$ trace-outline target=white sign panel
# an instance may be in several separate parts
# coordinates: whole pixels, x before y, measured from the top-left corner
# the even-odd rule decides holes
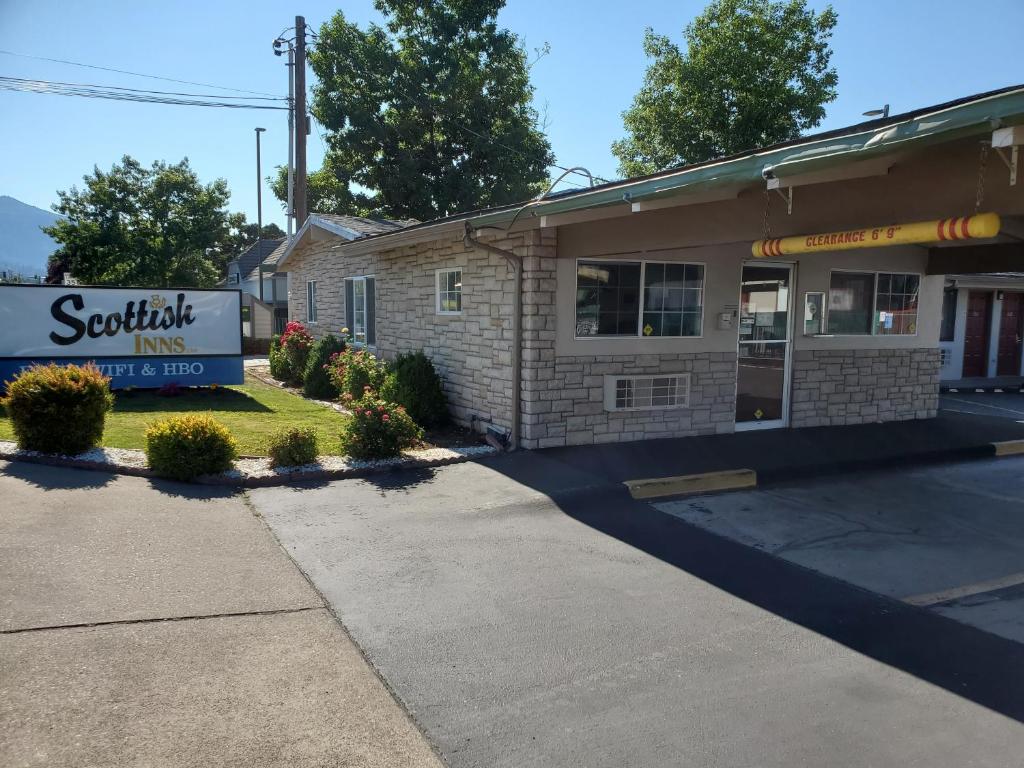
[[[180,356],[224,356],[241,354],[240,292],[233,290],[114,288],[51,286],[0,285],[0,358],[114,358]]]

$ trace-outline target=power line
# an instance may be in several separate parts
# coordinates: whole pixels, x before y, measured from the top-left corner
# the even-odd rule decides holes
[[[150,89],[140,89],[118,86],[87,83],[77,83],[17,78],[5,76],[0,76],[0,81],[8,81],[16,83],[37,84],[84,89],[97,89],[135,93],[160,96],[170,96],[225,99],[239,100],[244,99],[263,101],[271,101],[288,102],[287,97],[223,96],[207,94],[178,92],[159,91]]]
[[[223,97],[194,94],[179,94],[171,92],[147,91],[86,84],[75,84],[5,77],[0,76],[0,90],[15,91],[90,98],[157,104],[227,108],[236,109],[289,110],[288,106],[243,103],[216,100],[236,97]]]
[[[275,94],[254,91],[210,84],[142,73],[90,64],[61,59],[26,54],[0,49],[0,54],[18,57],[87,68],[152,79],[178,83],[253,95],[266,96],[275,96]]]

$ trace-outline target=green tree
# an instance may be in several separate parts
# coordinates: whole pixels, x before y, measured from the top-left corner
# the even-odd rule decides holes
[[[538,126],[526,52],[515,34],[497,27],[496,18],[505,0],[375,0],[374,6],[388,18],[384,27],[373,24],[363,31],[340,12],[322,26],[309,62],[319,81],[313,89],[312,113],[328,132],[328,156],[322,171],[311,178],[312,210],[365,213],[424,220],[474,208],[504,204],[527,198],[546,175],[552,157],[549,143]],[[284,183],[275,186],[283,198]]]
[[[805,0],[714,0],[684,31],[686,51],[648,27],[644,40],[644,51],[653,61],[646,72],[644,85],[623,117],[628,136],[611,146],[620,163],[620,174],[635,176],[731,154],[795,138],[820,123],[825,113],[823,105],[835,99],[838,76],[829,65],[831,54],[829,42],[838,17],[830,5],[819,13],[806,9]]]
[[[310,212],[339,214],[340,215],[370,215],[374,213],[374,202],[365,194],[355,194],[349,185],[351,178],[344,170],[337,167],[338,161],[335,155],[329,154],[324,158],[324,167],[307,175],[307,205]],[[287,167],[277,166],[275,175],[268,180],[276,197],[287,207]]]
[[[68,271],[83,284],[114,284],[152,287],[213,285],[221,275],[227,256],[232,225],[244,224],[244,215],[226,213],[229,191],[223,178],[203,186],[186,159],[172,166],[159,161],[147,168],[127,155],[107,173],[96,167],[91,175],[84,176],[85,188],[58,192],[59,202],[52,208],[67,217],[44,230],[61,245],[51,258],[51,276],[57,277],[58,271]]]

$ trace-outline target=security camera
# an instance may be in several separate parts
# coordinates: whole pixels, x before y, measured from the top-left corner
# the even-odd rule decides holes
[[[761,174],[762,178],[766,180],[774,179],[775,175],[773,170],[771,166],[767,166],[762,169]]]

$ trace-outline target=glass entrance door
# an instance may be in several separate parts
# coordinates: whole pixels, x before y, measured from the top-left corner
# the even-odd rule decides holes
[[[791,335],[792,267],[788,265],[759,263],[743,265],[742,273],[739,318],[736,419],[736,430],[787,426],[789,417],[789,378]]]

